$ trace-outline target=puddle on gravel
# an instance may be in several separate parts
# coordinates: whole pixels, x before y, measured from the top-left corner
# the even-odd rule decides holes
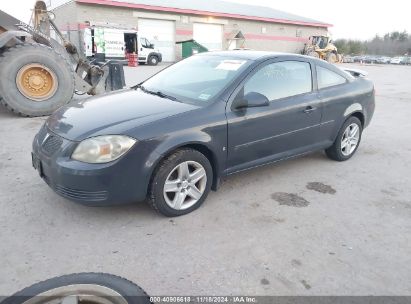
[[[252,218],[251,217],[251,221],[258,224],[277,224],[284,223],[286,220],[283,218],[278,218],[268,215],[264,215]]]
[[[284,205],[294,207],[299,207],[299,208],[303,207],[307,207],[310,203],[305,199],[295,194],[282,192],[276,192],[271,195],[271,198],[276,201],[281,205]]]
[[[336,190],[330,186],[322,183],[320,182],[309,182],[306,186],[307,189],[311,190],[325,194],[335,194],[336,192]]]
[[[301,261],[297,259],[293,259],[292,261],[291,259],[291,265],[295,267],[298,267],[302,265],[302,262]]]
[[[306,280],[302,280],[300,281],[301,283],[305,288],[306,289],[308,290],[312,288],[312,287]]]

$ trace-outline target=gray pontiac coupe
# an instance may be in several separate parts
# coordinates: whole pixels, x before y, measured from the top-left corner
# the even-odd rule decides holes
[[[345,161],[352,157],[360,145],[362,131],[370,123],[375,107],[373,83],[363,77],[354,77],[333,65],[317,59],[298,55],[251,51],[224,51],[199,54],[174,64],[133,88],[73,103],[61,108],[51,115],[34,139],[32,157],[34,167],[53,190],[68,199],[92,206],[131,203],[147,200],[158,211],[167,216],[179,216],[195,210],[203,203],[211,189],[217,190],[221,177],[258,166],[319,150],[325,150],[327,157],[337,161]]]

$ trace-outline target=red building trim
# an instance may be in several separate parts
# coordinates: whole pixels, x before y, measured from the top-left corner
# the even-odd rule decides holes
[[[193,35],[193,31],[192,30],[176,29],[176,35],[184,35],[191,36]]]
[[[299,42],[307,42],[308,40],[307,38],[299,37],[280,36],[276,36],[259,34],[244,34],[244,36],[246,39],[253,40],[273,40],[280,41]]]
[[[58,27],[60,31],[75,31],[83,29],[90,27],[91,26],[85,23],[66,23],[68,24],[64,24]]]
[[[205,15],[215,17],[221,17],[238,19],[253,20],[268,22],[299,25],[306,26],[319,27],[323,27],[327,28],[332,26],[331,24],[311,22],[296,21],[290,20],[272,18],[258,17],[248,16],[237,14],[223,13],[186,9],[165,7],[130,3],[117,1],[107,0],[75,0],[79,3],[94,4],[102,5],[140,9],[156,11],[171,12],[188,14],[201,15]]]

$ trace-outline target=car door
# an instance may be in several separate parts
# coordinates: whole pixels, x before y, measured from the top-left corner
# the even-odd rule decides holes
[[[228,145],[227,174],[233,172],[303,152],[309,149],[318,142],[318,133],[322,112],[321,104],[313,84],[313,68],[309,61],[303,59],[293,60],[278,61],[272,60],[264,62],[252,72],[232,94],[232,100],[228,103],[226,112],[228,124]],[[249,92],[257,92],[267,97],[269,101],[268,105],[259,107],[252,107],[237,109],[235,104]]]
[[[343,72],[332,70],[324,66],[316,65],[316,70],[319,96],[323,105],[323,114],[321,124],[320,133],[323,140],[332,143],[340,128],[346,118],[345,115],[346,110],[356,105],[356,100],[358,96],[352,90],[346,90],[350,83],[347,78],[343,76]],[[361,107],[358,103],[359,110]]]

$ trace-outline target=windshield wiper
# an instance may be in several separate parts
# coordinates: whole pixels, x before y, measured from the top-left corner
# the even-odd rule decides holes
[[[174,101],[178,101],[179,100],[175,97],[170,95],[168,95],[160,91],[153,91],[146,89],[141,83],[132,88],[136,88],[134,89],[140,88],[143,92],[154,95],[158,96],[162,98],[166,98]]]
[[[143,82],[140,82],[140,83],[131,87],[131,88],[136,90],[137,89],[139,88],[144,91],[145,89],[143,85],[142,86]]]
[[[166,98],[174,101],[177,101],[177,98],[173,96],[169,95],[166,94],[160,91],[149,91],[145,90],[150,94],[152,94],[158,96],[162,98]]]

